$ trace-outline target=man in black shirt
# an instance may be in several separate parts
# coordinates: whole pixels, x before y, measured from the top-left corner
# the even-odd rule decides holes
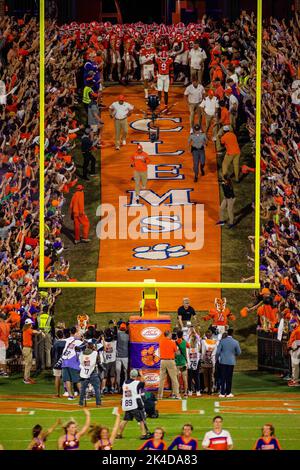
[[[196,313],[192,306],[190,306],[190,300],[187,298],[183,298],[183,305],[179,307],[177,312],[178,314],[178,319],[181,330],[186,324],[186,322],[190,322],[192,319],[196,314]]]
[[[93,141],[93,133],[92,133],[90,128],[87,128],[84,134],[81,139],[81,148],[83,156],[83,179],[88,180],[88,169],[90,162],[91,164],[91,176],[95,176],[96,168],[95,170],[96,164],[96,160],[92,153],[92,149],[94,144]]]
[[[225,211],[227,210],[229,221],[228,228],[230,229],[234,227],[234,205],[236,200],[231,180],[228,175],[224,175],[221,184],[224,196],[220,208],[220,220],[215,224],[221,226],[225,225]]]

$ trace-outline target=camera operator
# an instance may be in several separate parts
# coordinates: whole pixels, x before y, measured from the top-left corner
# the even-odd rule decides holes
[[[145,380],[141,373],[138,370],[134,369],[130,373],[130,379],[125,381],[122,387],[123,391],[122,404],[122,408],[125,413],[122,421],[120,425],[119,432],[116,438],[121,438],[124,430],[128,422],[134,419],[139,423],[142,432],[141,439],[147,439],[152,436],[147,427],[146,422],[146,416],[143,399],[144,393]]]
[[[81,385],[80,390],[79,406],[83,406],[87,388],[91,384],[95,391],[96,405],[97,407],[101,405],[100,388],[100,381],[98,373],[98,365],[99,357],[97,347],[94,343],[94,339],[89,339],[86,346],[85,350],[81,352],[79,357],[80,367],[80,381]]]

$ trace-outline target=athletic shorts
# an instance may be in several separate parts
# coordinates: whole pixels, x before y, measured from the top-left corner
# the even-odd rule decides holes
[[[67,367],[63,367],[65,368],[62,368],[62,377],[64,382],[69,381],[67,382],[78,383],[80,380],[79,370]]]
[[[157,90],[160,91],[168,92],[169,91],[170,79],[169,75],[158,75],[157,82]]]
[[[127,411],[125,412],[123,420],[126,421],[131,421],[134,419],[138,422],[144,421],[145,419],[145,414],[144,410],[136,409],[137,410],[133,410]]]
[[[53,369],[53,376],[56,377],[61,377],[62,375],[62,369]]]
[[[116,373],[116,361],[108,363],[102,365],[104,369],[103,374],[103,378],[114,377],[115,377]]]

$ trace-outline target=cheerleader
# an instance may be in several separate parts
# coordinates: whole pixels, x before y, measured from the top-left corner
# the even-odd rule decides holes
[[[108,428],[104,426],[98,426],[96,425],[91,427],[89,434],[91,434],[91,441],[94,445],[94,450],[112,450],[118,431],[120,423],[120,415],[117,409],[116,411],[116,418],[114,426],[111,435]]]
[[[157,451],[167,450],[167,446],[164,440],[163,441],[165,432],[163,428],[159,427],[157,427],[154,431],[154,433],[153,438],[149,439],[143,443],[141,447],[137,450],[159,450]]]
[[[275,429],[273,425],[271,424],[265,424],[262,429],[262,436],[257,440],[253,449],[254,450],[281,450],[281,448],[280,444],[278,440],[275,436]]]
[[[80,443],[80,439],[88,430],[90,426],[90,413],[88,409],[84,409],[85,417],[86,415],[86,420],[84,425],[79,432],[77,428],[77,423],[73,420],[70,421],[64,426],[65,434],[59,438],[58,443],[58,450],[78,450]]]
[[[45,444],[46,440],[51,433],[56,429],[59,424],[61,424],[61,420],[59,418],[48,430],[44,431],[43,430],[42,426],[38,424],[33,427],[32,432],[32,439],[29,445],[28,446],[27,450],[38,451],[45,450]]]
[[[168,450],[197,450],[198,448],[198,440],[192,437],[193,428],[192,424],[185,424],[182,428],[182,430],[181,435],[176,437],[172,442],[168,448]]]

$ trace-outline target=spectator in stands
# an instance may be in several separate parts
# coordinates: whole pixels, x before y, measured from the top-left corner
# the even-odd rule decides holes
[[[8,348],[8,344],[10,332],[10,325],[7,321],[6,323],[6,318],[5,316],[0,314],[0,378],[6,378],[8,377],[6,364],[6,352]]]
[[[291,320],[290,323],[293,329],[290,336],[288,343],[288,347],[290,354],[291,358],[292,372],[292,379],[288,383],[289,386],[300,386],[299,379],[299,374],[300,352],[300,323],[295,320]]]

